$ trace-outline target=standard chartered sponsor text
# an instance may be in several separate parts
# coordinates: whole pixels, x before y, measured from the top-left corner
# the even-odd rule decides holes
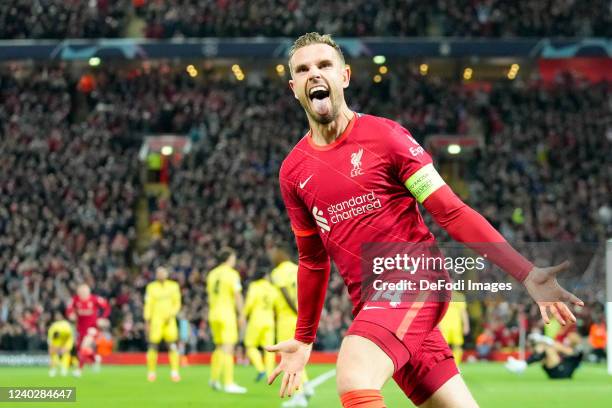
[[[375,193],[372,191],[369,193],[351,197],[351,198],[328,206],[327,209],[332,224],[336,224],[342,221],[347,220],[359,215],[365,214],[376,209],[380,209],[382,205],[380,199],[376,197]]]

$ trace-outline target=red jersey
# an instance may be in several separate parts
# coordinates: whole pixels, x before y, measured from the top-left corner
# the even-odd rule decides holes
[[[110,315],[110,307],[107,301],[102,297],[94,295],[90,295],[87,299],[83,300],[76,294],[72,299],[67,309],[67,315],[69,316],[74,313],[76,315],[77,323],[76,322],[78,332],[83,335],[86,333],[88,328],[97,326],[97,319],[101,317],[106,318]]]
[[[424,222],[417,205],[417,201],[403,183],[424,166],[432,166],[432,159],[414,139],[409,132],[394,121],[370,115],[356,114],[340,137],[330,145],[318,146],[313,143],[310,133],[301,139],[284,161],[280,170],[280,187],[295,236],[305,236],[318,233],[329,255],[335,263],[348,289],[355,311],[359,310],[361,295],[361,244],[368,242],[433,242],[434,238]]]

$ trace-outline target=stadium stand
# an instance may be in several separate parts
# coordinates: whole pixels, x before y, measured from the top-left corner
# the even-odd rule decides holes
[[[0,3],[0,39],[40,38],[59,39],[64,38],[137,37],[162,38],[185,37],[211,37],[294,36],[310,31],[332,32],[339,36],[438,36],[471,37],[582,37],[592,36],[609,37],[612,33],[612,20],[609,2],[605,0],[572,1],[536,0],[505,1],[497,0],[441,0],[437,1],[417,0],[406,1],[392,0],[373,2],[362,0],[347,2],[258,0],[254,1],[210,0],[119,0],[68,1],[46,0],[11,0]]]
[[[154,38],[223,36],[296,36],[308,31],[332,32],[340,36],[409,36],[520,37],[551,36],[562,37],[610,35],[610,7],[605,0],[577,1],[550,1],[524,0],[511,2],[499,1],[453,1],[445,0],[432,2],[426,0],[369,2],[365,0],[347,2],[258,0],[248,1],[174,0],[147,2],[140,11],[147,21],[146,36]],[[600,10],[601,14],[594,14],[592,10]]]

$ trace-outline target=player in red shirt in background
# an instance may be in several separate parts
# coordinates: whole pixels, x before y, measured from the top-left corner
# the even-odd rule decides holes
[[[347,286],[353,305],[354,320],[342,343],[337,362],[337,389],[344,407],[380,408],[385,406],[380,390],[391,376],[415,405],[425,407],[473,407],[477,405],[458,372],[451,352],[437,327],[448,303],[431,301],[387,302],[388,306],[370,305],[362,299],[361,245],[367,242],[436,243],[419,213],[418,200],[454,240],[467,243],[496,243],[486,251],[490,260],[526,286],[528,292],[537,302],[544,320],[548,323],[548,313],[552,313],[562,324],[576,320],[564,301],[581,304],[580,300],[559,286],[555,275],[569,267],[567,263],[548,268],[535,267],[514,250],[483,217],[463,203],[444,182],[433,166],[431,158],[403,127],[392,120],[351,112],[344,99],[344,88],[348,87],[351,73],[337,44],[328,36],[310,32],[296,40],[289,54],[290,88],[306,112],[311,131],[301,139],[283,162],[279,177],[282,194],[296,239],[299,255],[298,282],[298,315],[295,338],[266,348],[281,354],[281,362],[268,379],[269,384],[283,371],[280,397],[293,394],[299,387],[301,374],[309,358],[321,314],[330,271],[329,256],[333,259]]]
[[[110,306],[106,300],[99,296],[91,294],[91,290],[87,284],[80,284],[77,289],[77,295],[73,297],[67,309],[67,315],[71,320],[76,321],[77,339],[76,348],[79,361],[79,365],[82,370],[85,361],[94,362],[94,370],[99,370],[99,365],[101,358],[95,352],[95,348],[88,344],[82,348],[83,342],[89,332],[90,336],[97,335],[98,321],[99,318],[107,319],[110,313]]]

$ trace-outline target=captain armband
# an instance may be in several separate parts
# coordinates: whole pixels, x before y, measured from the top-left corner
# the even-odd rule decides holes
[[[424,166],[417,171],[404,182],[405,186],[418,201],[419,203],[423,203],[430,195],[445,184],[444,180],[442,178],[431,163]]]

